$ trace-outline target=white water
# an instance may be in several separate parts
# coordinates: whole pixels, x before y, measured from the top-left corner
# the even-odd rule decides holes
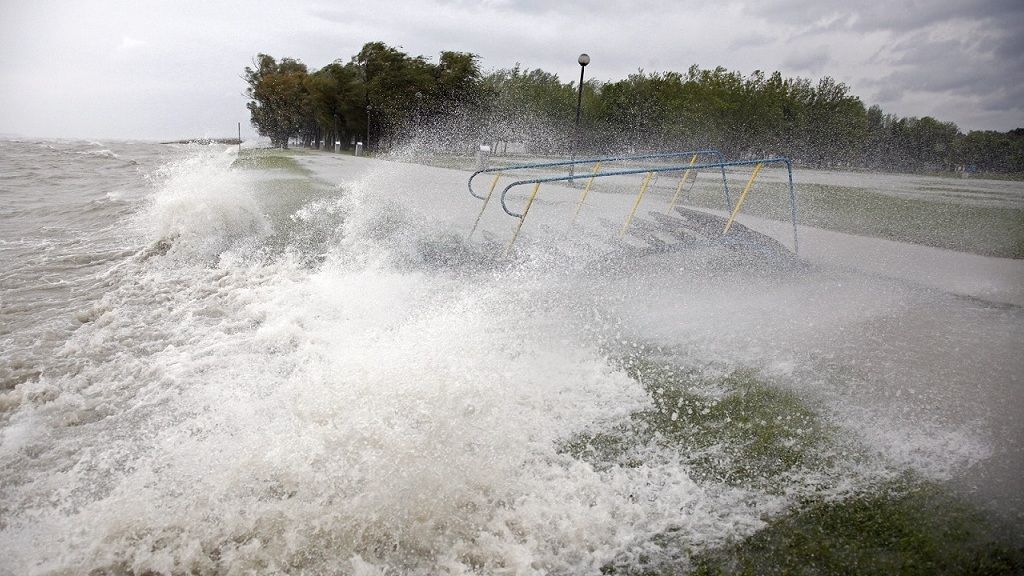
[[[10,308],[8,292],[33,287],[6,279],[3,318],[21,322],[4,336],[12,345],[31,339],[51,317],[78,322],[48,347],[18,349],[20,368],[0,396],[0,571],[12,573],[144,572],[477,573],[593,573],[610,561],[628,564],[655,551],[651,538],[670,531],[683,550],[701,550],[753,532],[808,489],[839,493],[908,468],[935,479],[957,478],[1001,452],[1020,451],[999,406],[1019,401],[1020,310],[988,307],[934,291],[848,272],[814,271],[801,275],[718,266],[715,254],[645,256],[607,251],[599,199],[589,220],[569,235],[551,219],[559,200],[537,203],[537,226],[525,231],[523,256],[511,264],[492,259],[496,244],[462,242],[477,205],[464,193],[464,174],[410,165],[354,161],[336,172],[314,158],[306,163],[343,187],[300,187],[293,176],[232,170],[233,150],[213,147],[153,153],[169,161],[156,171],[130,168],[140,181],[127,210],[109,211],[104,226],[113,244],[134,249],[87,272],[74,297],[40,310]],[[645,447],[640,465],[597,467],[566,454],[561,445],[583,431],[605,429],[652,402],[646,391],[612,361],[642,342],[663,345],[681,365],[715,373],[746,366],[799,393],[852,433],[873,456],[869,463],[855,457],[793,480],[787,495],[694,480],[677,453],[655,446]],[[962,352],[951,361],[933,348],[944,333],[927,323],[953,317]],[[492,205],[481,236],[506,239],[510,223]],[[124,161],[129,152],[83,156],[90,161]],[[89,253],[93,226],[84,226],[78,246]],[[606,198],[609,214],[629,199]]]

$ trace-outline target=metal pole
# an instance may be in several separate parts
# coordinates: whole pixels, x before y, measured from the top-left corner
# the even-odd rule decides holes
[[[576,111],[575,122],[577,129],[578,129],[580,122],[581,107],[584,75],[585,66],[581,65],[580,77],[578,91],[578,98]]]
[[[570,160],[574,160],[580,132],[580,121],[584,73],[585,67],[590,61],[590,56],[583,52],[578,58],[578,62],[581,66],[575,122],[574,134],[571,143],[570,156]],[[569,181],[570,186],[574,186],[574,164],[570,164]]]

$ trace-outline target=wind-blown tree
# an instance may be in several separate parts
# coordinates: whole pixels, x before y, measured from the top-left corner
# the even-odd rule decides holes
[[[246,73],[253,125],[276,145],[286,146],[289,137],[300,135],[303,142],[346,136],[371,137],[379,150],[407,136],[448,146],[480,142],[519,142],[531,153],[568,154],[571,144],[581,153],[658,150],[714,147],[735,158],[785,154],[801,164],[826,167],[847,165],[898,171],[934,171],[971,167],[983,171],[1024,173],[1024,131],[960,133],[956,125],[931,118],[899,118],[873,106],[867,109],[846,85],[826,76],[818,81],[756,71],[748,76],[724,68],[704,69],[692,65],[686,72],[636,73],[616,82],[588,81],[583,90],[582,131],[577,136],[574,122],[577,86],[543,70],[517,67],[481,74],[476,54],[442,51],[436,64],[380,42],[369,42],[348,63],[338,60],[312,73],[298,60],[258,55]]]
[[[898,120],[897,116],[890,114],[885,114],[879,106],[873,105],[866,112],[865,138],[862,144],[863,150],[860,160],[860,164],[871,169],[892,169],[896,165],[895,160],[898,156],[899,152],[893,137],[894,127]]]
[[[866,128],[866,111],[860,99],[849,95],[849,87],[826,76],[819,81],[818,85],[807,94],[807,99],[803,102],[805,109],[801,156],[804,161],[817,166],[827,166],[847,162],[859,156],[860,148]]]
[[[330,135],[325,140],[332,141],[349,136],[359,136],[364,132],[366,124],[365,99],[365,86],[362,81],[361,72],[353,63],[345,64],[336,61],[307,76],[305,85],[308,96],[308,114],[303,141],[318,140],[325,135]]]
[[[443,51],[437,65],[433,67],[434,81],[432,90],[417,101],[414,122],[417,128],[431,126],[438,127],[443,126],[445,131],[452,135],[476,142],[481,136],[481,127],[485,104],[494,96],[484,87],[478,62],[479,58],[476,54],[463,52]]]
[[[483,90],[494,95],[489,107],[485,123],[493,137],[488,140],[499,141],[503,140],[524,142],[532,151],[557,152],[566,152],[573,126],[575,105],[575,92],[571,84],[562,84],[556,75],[540,70],[523,70],[518,65],[511,69],[498,70],[483,79]]]
[[[274,146],[287,147],[289,138],[298,134],[307,115],[307,95],[305,84],[308,69],[299,60],[284,58],[278,63],[273,57],[261,53],[255,58],[254,67],[246,67],[244,77],[248,85],[246,95],[251,99],[247,106],[251,114],[251,122],[259,134],[269,137]]]
[[[616,141],[627,144],[626,148],[636,151],[657,148],[664,137],[666,128],[672,125],[667,114],[667,100],[664,96],[670,79],[657,75],[646,76],[640,71],[629,76],[624,80],[603,86],[601,92],[601,119]]]
[[[437,107],[443,110],[445,106],[471,107],[479,106],[484,94],[480,84],[481,74],[478,62],[479,58],[476,54],[463,52],[443,51],[440,55],[439,61],[434,70],[434,83],[435,87],[432,98]]]
[[[825,137],[829,132],[838,130],[840,125],[854,127],[860,124],[863,113],[859,100],[845,96],[846,87],[826,78],[816,87],[804,79],[786,80],[777,72],[768,76],[757,70],[748,78],[720,67],[712,70],[702,70],[694,66],[684,75],[674,72],[655,74],[636,73],[621,81],[602,85],[599,96],[601,123],[617,140],[628,142],[631,149],[654,149],[714,146],[733,156],[762,155],[769,153],[789,153],[815,161],[837,149],[835,140]]]
[[[955,124],[947,122],[941,122],[931,117],[907,119],[908,145],[909,160],[912,171],[933,171],[951,168],[954,163],[953,155],[955,151],[955,143],[960,132]]]
[[[1005,133],[993,131],[972,131],[965,136],[960,137],[957,143],[957,157],[962,167],[971,170],[1024,174],[1024,129],[1018,128]]]
[[[405,53],[379,42],[372,42],[363,46],[362,50],[353,59],[353,63],[361,69],[365,85],[366,105],[371,123],[378,141],[385,137],[392,140],[396,130],[420,104],[424,96],[433,92],[436,83],[433,68],[423,56],[410,57]]]

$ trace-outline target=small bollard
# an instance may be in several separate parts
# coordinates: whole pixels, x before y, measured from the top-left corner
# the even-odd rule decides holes
[[[476,154],[476,170],[484,170],[488,168],[488,158],[491,152],[491,147],[485,144],[480,146]]]
[[[357,156],[362,156],[363,154],[363,149],[364,147],[362,142],[356,142],[355,147],[354,155]]]

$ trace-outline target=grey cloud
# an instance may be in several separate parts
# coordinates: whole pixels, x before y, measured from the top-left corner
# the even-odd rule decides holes
[[[826,0],[810,3],[803,0],[778,0],[765,4],[752,5],[750,11],[765,15],[769,18],[791,22],[812,22],[828,18],[831,24],[841,23],[851,30],[857,31],[890,30],[900,32],[911,32],[937,23],[988,20],[1008,25],[1015,20],[1018,27],[1024,15],[1024,4],[1018,0],[988,0],[980,2],[964,2],[960,0],[930,0],[926,1],[904,0],[871,0],[864,2],[851,2],[847,0]]]
[[[1010,63],[1011,66],[1016,65],[1018,68],[1024,65],[1024,30],[1011,31],[999,42],[994,51],[994,56],[998,61]]]
[[[678,9],[680,4],[666,0],[637,0],[626,2],[619,0],[564,0],[556,2],[548,0],[494,0],[482,2],[471,0],[439,0],[439,3],[467,9],[484,7],[488,9],[492,9],[531,14],[542,14],[557,13],[569,16],[584,17],[588,14],[597,13],[614,17],[615,12],[622,14],[640,12],[648,13],[653,16],[660,12]]]
[[[757,48],[768,45],[776,41],[776,37],[768,34],[765,32],[756,31],[749,34],[743,35],[730,43],[729,48],[734,50],[745,48]]]
[[[987,111],[1017,110],[1019,112],[1024,111],[1024,86],[1018,85],[1009,89],[1001,90],[987,98],[986,101],[981,103],[980,108]],[[1019,125],[1024,128],[1024,121]]]
[[[888,104],[898,102],[903,99],[904,93],[903,88],[897,85],[881,81],[877,84],[880,86],[878,90],[875,94],[875,101],[882,104]]]
[[[561,74],[564,81],[577,78],[576,53],[586,51],[594,58],[586,76],[606,80],[620,79],[641,66],[650,71],[684,70],[691,64],[748,71],[758,69],[808,75],[828,74],[846,82],[867,101],[891,102],[899,114],[978,122],[1003,129],[1024,119],[1019,103],[1024,99],[1024,3],[1020,0],[984,0],[979,2],[888,0],[773,0],[686,4],[671,0],[565,0],[373,0],[336,4],[315,0],[282,3],[278,0],[251,0],[245,10],[206,0],[140,5],[123,0],[116,10],[108,1],[5,3],[0,33],[7,43],[0,54],[0,85],[17,88],[0,92],[0,131],[38,134],[119,135],[130,137],[184,137],[206,125],[210,131],[247,118],[239,75],[256,52],[299,58],[314,68],[354,54],[367,41],[379,40],[434,59],[441,49],[463,50],[479,54],[485,71],[521,64]],[[148,42],[134,50],[117,50],[125,37]]]
[[[1007,30],[989,29],[981,25],[974,25],[958,36],[950,37],[948,31],[922,30],[900,37],[884,46],[879,52],[877,63],[890,70],[876,78],[864,79],[861,84],[875,89],[874,97],[883,104],[900,103],[911,93],[934,103],[934,111],[920,111],[912,115],[929,115],[952,114],[941,119],[963,118],[1001,115],[1006,123],[998,129],[1005,130],[1016,127],[1008,123],[1024,125],[1021,104],[1024,100],[1024,53],[1014,48],[1021,43],[1020,37]]]
[[[818,74],[824,71],[831,60],[828,47],[826,45],[812,48],[810,47],[792,54],[783,61],[783,64],[787,69],[798,73],[805,72],[813,74]]]
[[[887,82],[896,82],[907,88],[924,91],[985,95],[1006,87],[1024,85],[1024,55],[1019,52],[1008,58],[1003,58],[1005,38],[993,35],[951,39],[931,40],[923,33],[912,35],[892,44],[889,48],[892,55],[890,61],[896,69],[882,79]]]

